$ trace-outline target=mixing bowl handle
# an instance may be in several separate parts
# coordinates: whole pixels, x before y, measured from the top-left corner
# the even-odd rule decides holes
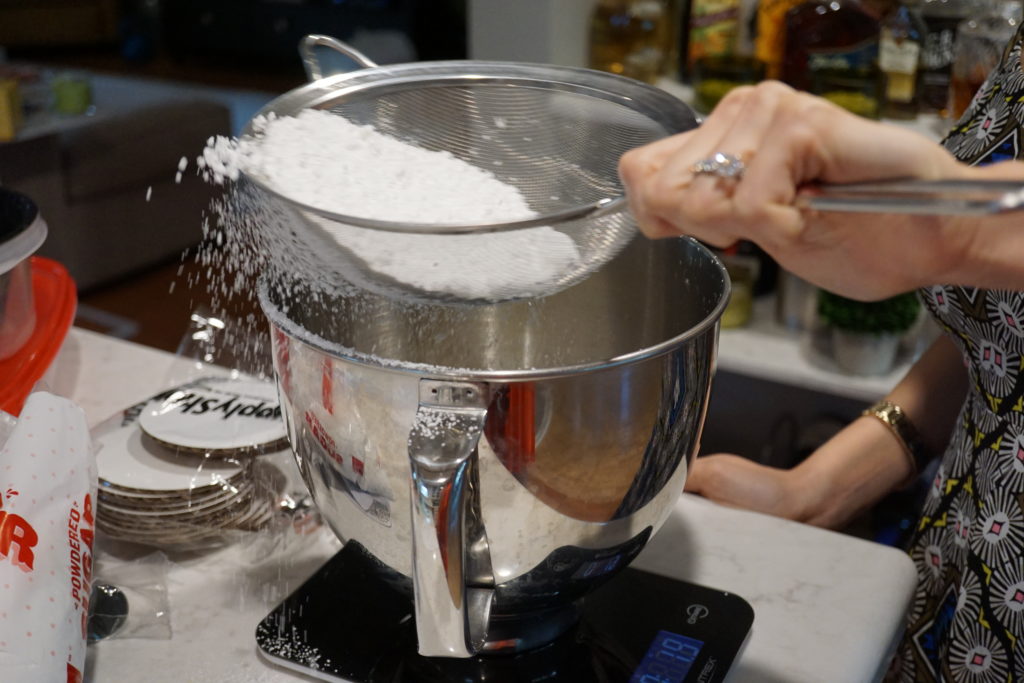
[[[346,43],[330,36],[317,34],[311,34],[306,36],[300,41],[299,50],[306,72],[308,80],[313,81],[321,79],[324,71],[321,63],[316,54],[316,47],[321,46],[330,48],[354,61],[361,68],[377,67],[376,63],[364,54]],[[330,73],[342,73],[343,71],[335,69]]]
[[[491,590],[467,588],[470,565],[471,526],[478,503],[474,499],[476,488],[477,446],[485,424],[487,412],[487,386],[483,384],[422,379],[419,384],[419,403],[408,441],[408,450],[411,469],[412,561],[416,623],[420,654],[425,656],[470,657],[477,653],[485,640],[490,608]]]

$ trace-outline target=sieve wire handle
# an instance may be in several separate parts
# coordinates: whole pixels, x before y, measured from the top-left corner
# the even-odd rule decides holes
[[[855,184],[820,185],[797,197],[797,207],[825,211],[895,213],[918,215],[986,215],[1024,209],[1024,185],[1019,181],[973,180],[933,180],[899,179]]]
[[[375,62],[363,53],[346,43],[330,36],[319,34],[311,34],[306,36],[300,41],[299,50],[306,72],[308,80],[313,81],[323,78],[324,72],[323,66],[317,55],[316,47],[327,47],[347,57],[359,65],[359,68],[370,68],[378,66]],[[334,69],[330,73],[342,73],[343,71]]]

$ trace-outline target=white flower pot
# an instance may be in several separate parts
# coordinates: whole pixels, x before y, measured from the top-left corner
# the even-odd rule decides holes
[[[852,374],[863,375],[880,375],[888,373],[893,368],[902,335],[895,333],[866,333],[854,332],[832,328],[832,343],[833,357],[840,368]]]

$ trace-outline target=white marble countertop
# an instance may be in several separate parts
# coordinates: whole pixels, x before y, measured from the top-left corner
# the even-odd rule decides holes
[[[913,562],[901,551],[847,536],[744,511],[728,509],[690,495],[683,495],[668,522],[635,563],[637,567],[739,594],[755,608],[753,629],[729,676],[730,683],[864,682],[877,679],[897,638],[916,580]],[[258,542],[191,557],[172,557],[166,576],[171,629],[171,638],[114,638],[89,647],[86,680],[101,682],[284,682],[304,679],[268,663],[257,654],[253,636],[255,626],[274,606],[313,573],[340,545],[326,532],[271,549]],[[51,389],[73,399],[85,410],[90,426],[160,389],[176,371],[170,354],[74,328],[48,377]],[[127,558],[100,557],[109,566],[131,563]]]

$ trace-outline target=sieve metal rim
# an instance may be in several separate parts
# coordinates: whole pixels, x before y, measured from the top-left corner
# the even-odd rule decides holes
[[[291,116],[310,108],[324,109],[371,90],[384,92],[412,87],[440,87],[463,83],[556,90],[589,96],[623,106],[647,117],[666,131],[666,136],[695,128],[699,122],[692,110],[678,98],[657,87],[615,74],[583,68],[521,62],[503,62],[472,60],[450,60],[376,66],[322,78],[294,89],[276,98],[260,109],[242,130],[242,137],[258,137],[257,121],[269,116]],[[241,174],[262,190],[298,208],[329,220],[366,228],[399,233],[448,234],[497,232],[549,225],[586,218],[595,218],[625,209],[628,201],[622,194],[525,219],[492,223],[415,223],[378,220],[336,213],[297,201],[278,191],[262,178],[243,170]]]

